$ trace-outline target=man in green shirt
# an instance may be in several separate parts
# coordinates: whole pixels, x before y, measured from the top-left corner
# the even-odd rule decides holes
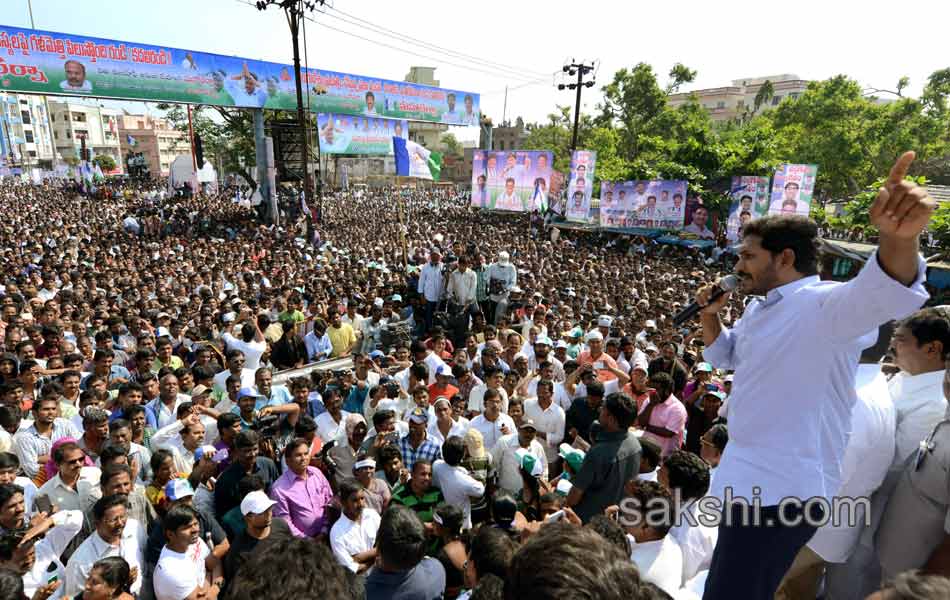
[[[392,491],[392,502],[400,504],[414,511],[423,523],[428,534],[432,529],[433,514],[436,507],[445,501],[441,490],[432,484],[432,464],[428,460],[417,459],[413,466],[411,476],[408,482],[399,485]]]

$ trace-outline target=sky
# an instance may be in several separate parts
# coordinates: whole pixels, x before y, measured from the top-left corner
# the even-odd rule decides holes
[[[644,62],[652,64],[663,85],[671,65],[680,62],[698,72],[696,80],[681,91],[728,85],[733,79],[791,73],[806,79],[824,79],[844,72],[867,87],[893,89],[900,76],[910,76],[911,85],[905,95],[917,96],[932,71],[949,66],[945,25],[950,14],[950,3],[914,0],[886,4],[879,0],[800,0],[786,4],[747,0],[658,2],[589,0],[585,2],[488,0],[449,3],[426,0],[402,2],[328,0],[327,7],[313,13],[306,29],[308,66],[402,81],[412,65],[433,66],[442,86],[481,93],[482,111],[497,123],[521,116],[528,122],[544,121],[558,104],[574,106],[574,91],[556,89],[562,66],[573,60],[597,64],[596,86],[583,89],[582,112],[593,111],[601,98],[600,86],[607,84],[617,70]],[[273,7],[262,13],[244,0],[124,0],[32,0],[35,28],[281,62],[292,63],[291,39],[282,11]],[[28,0],[3,0],[5,25],[30,27]],[[477,139],[477,129],[457,128],[459,139]],[[142,111],[141,103],[104,103]]]

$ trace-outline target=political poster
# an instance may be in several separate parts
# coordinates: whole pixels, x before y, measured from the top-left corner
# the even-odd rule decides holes
[[[124,41],[6,26],[0,26],[0,85],[4,91],[213,105],[234,107],[296,110],[295,76],[290,65]],[[480,98],[476,93],[317,69],[303,69],[301,76],[311,111],[436,122],[466,126],[479,126]]]
[[[548,197],[549,199],[549,210],[559,216],[563,217],[565,209],[564,193],[564,184],[566,180],[565,174],[559,171],[552,170]]]
[[[796,214],[808,216],[813,195],[818,165],[798,164],[785,164],[778,167],[773,176],[770,202],[768,210],[768,214]]]
[[[687,182],[678,180],[610,182],[601,182],[600,211],[600,223],[601,227],[673,230],[682,230],[684,226],[685,204]]]
[[[553,153],[548,151],[476,151],[473,157],[472,206],[501,211],[521,212],[542,211],[547,210],[548,194],[552,173]]]
[[[334,154],[393,155],[392,137],[408,138],[408,121],[337,114],[318,114],[317,119],[321,153]]]
[[[732,200],[726,228],[726,237],[731,242],[737,242],[741,240],[741,229],[748,221],[763,216],[768,213],[769,197],[769,178],[754,176],[733,176],[730,192]]]
[[[593,182],[596,164],[596,151],[575,150],[572,155],[567,193],[566,218],[569,221],[588,223],[592,222],[591,211],[591,200],[593,188]]]

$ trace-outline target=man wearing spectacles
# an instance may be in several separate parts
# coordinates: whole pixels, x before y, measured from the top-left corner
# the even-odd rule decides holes
[[[57,466],[58,473],[38,489],[36,503],[38,507],[42,497],[48,498],[49,502],[59,510],[81,510],[80,496],[84,496],[91,483],[80,480],[80,474],[86,458],[83,450],[74,442],[65,442],[53,451],[53,458]]]
[[[138,594],[142,585],[142,565],[144,561],[145,533],[142,524],[128,516],[128,496],[120,494],[114,494],[98,500],[94,506],[95,530],[77,549],[67,562],[66,577],[66,597],[74,597],[82,591],[95,563],[102,558],[118,556],[126,560],[131,568],[132,594]]]

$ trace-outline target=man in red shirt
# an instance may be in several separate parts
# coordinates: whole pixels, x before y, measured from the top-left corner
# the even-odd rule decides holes
[[[587,333],[586,339],[588,348],[578,356],[578,362],[580,366],[591,364],[596,372],[599,381],[605,382],[616,379],[621,387],[629,381],[629,376],[620,369],[615,360],[603,351],[603,336],[598,330]]]
[[[429,398],[429,403],[433,404],[438,397],[443,397],[450,399],[455,395],[459,393],[459,388],[453,386],[450,382],[452,375],[450,368],[444,365],[439,365],[436,370],[436,381],[428,386]]]

